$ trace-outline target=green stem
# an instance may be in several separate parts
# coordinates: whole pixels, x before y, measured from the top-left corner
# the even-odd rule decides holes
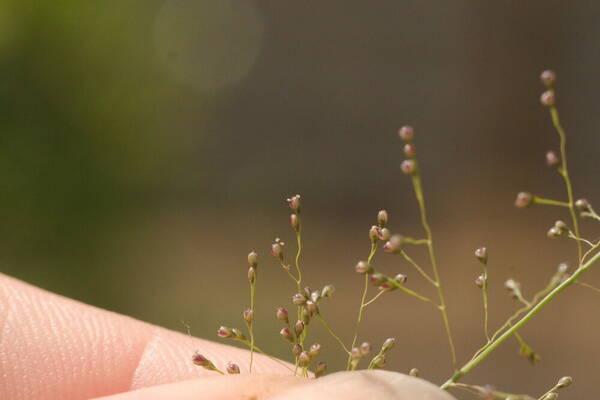
[[[251,321],[248,325],[249,332],[250,336],[250,353],[249,372],[252,372],[254,354],[255,344],[254,346],[255,341],[254,332],[254,322],[253,317]],[[254,318],[255,302],[255,295],[256,277],[256,273],[254,279],[251,284],[250,289],[250,300],[251,304],[250,309]]]
[[[573,191],[572,184],[568,171],[566,149],[566,135],[560,121],[558,111],[555,106],[550,107],[550,111],[552,122],[559,136],[560,140],[561,165],[559,171],[565,183],[568,199],[568,206],[575,232],[575,237],[580,237],[578,221],[575,210]],[[579,265],[582,261],[582,244],[578,241],[577,243],[578,259]]]
[[[436,290],[440,303],[439,309],[441,312],[451,352],[453,365],[456,365],[456,352],[450,327],[442,285],[437,266],[433,245],[432,232],[428,222],[426,209],[420,176],[416,173],[412,178],[415,195],[419,206],[421,218],[421,222],[426,234],[428,242],[427,241],[428,252],[432,267]]]
[[[438,286],[437,285],[436,281],[432,278],[403,250],[400,250],[400,253],[404,259],[412,265],[422,276],[434,286]]]
[[[361,298],[361,302],[358,313],[357,318],[354,335],[350,349],[354,348],[357,340],[362,317],[369,286],[369,275],[365,274],[364,286],[363,291]],[[375,256],[377,249],[377,240],[373,240],[371,244],[370,252],[367,260],[367,264],[370,265],[374,256]],[[346,370],[350,370],[350,365],[352,360],[349,354],[347,361]]]
[[[350,354],[350,353],[349,349],[347,349],[344,343],[336,333],[331,329],[329,325],[326,321],[322,316],[321,314],[317,314],[317,317],[324,327],[328,332],[340,345],[343,349],[345,353]]]
[[[565,207],[569,207],[569,203],[564,202],[555,200],[542,198],[537,196],[533,196],[533,201],[535,204],[548,205]]]
[[[568,287],[577,281],[580,276],[595,263],[600,259],[600,253],[597,253],[587,262],[579,267],[572,275],[557,286],[534,306],[532,307],[530,311],[501,335],[487,346],[475,357],[468,362],[462,367],[440,387],[443,389],[447,389],[478,365],[482,361],[501,344],[526,324],[532,318],[549,302]]]

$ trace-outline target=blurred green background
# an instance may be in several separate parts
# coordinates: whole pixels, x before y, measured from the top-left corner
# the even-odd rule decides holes
[[[557,218],[568,218],[562,210],[537,207],[524,211],[511,206],[516,192],[525,189],[548,197],[565,198],[561,178],[545,166],[543,154],[559,145],[546,111],[539,104],[539,71],[550,66],[559,73],[558,103],[569,138],[570,164],[578,197],[599,198],[598,127],[600,4],[596,2],[520,1],[489,2],[349,1],[307,2],[155,0],[89,2],[1,0],[0,9],[0,270],[48,290],[178,330],[185,319],[196,335],[212,338],[218,325],[242,326],[240,312],[247,306],[246,253],[255,248],[261,256],[258,296],[258,342],[276,355],[287,356],[288,347],[278,338],[274,307],[288,304],[294,287],[267,252],[274,237],[284,238],[293,252],[285,196],[301,192],[304,201],[305,275],[312,288],[333,282],[338,293],[322,310],[345,340],[350,340],[362,280],[353,273],[354,264],[368,255],[367,231],[381,207],[390,211],[392,231],[421,236],[409,180],[400,174],[401,146],[395,132],[401,124],[414,124],[428,202],[460,360],[466,360],[483,339],[480,294],[472,282],[480,270],[471,252],[481,244],[489,247],[492,324],[497,326],[516,306],[501,286],[509,276],[522,280],[526,296],[543,286],[560,261],[574,261],[574,244],[566,240],[548,241],[544,233]],[[540,394],[561,375],[572,374],[577,382],[565,397],[582,398],[596,391],[600,296],[578,286],[562,295],[521,332],[544,359],[534,368],[516,355],[517,345],[511,340],[464,380],[514,391]],[[399,343],[387,367],[402,372],[418,366],[424,377],[440,383],[452,370],[439,316],[427,306],[393,292],[368,310],[361,338],[378,345],[385,337],[396,336]],[[408,273],[410,287],[429,294],[429,289],[400,259],[384,254],[375,261],[384,271]],[[326,358],[335,368],[343,359],[333,341],[315,327]],[[585,221],[582,228],[589,238],[596,238],[597,227]],[[593,270],[585,281],[600,283],[600,274]]]

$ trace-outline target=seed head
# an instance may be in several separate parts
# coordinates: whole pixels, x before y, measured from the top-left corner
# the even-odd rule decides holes
[[[381,349],[384,353],[392,349],[395,345],[395,338],[389,338],[384,341],[384,342]]]
[[[369,280],[370,281],[372,285],[377,287],[381,285],[385,282],[387,281],[387,277],[380,273],[374,273],[370,275]]]
[[[360,274],[369,274],[373,272],[373,268],[368,264],[364,261],[360,261],[356,264],[355,269],[355,271]]]
[[[380,240],[385,241],[389,240],[391,236],[391,233],[389,229],[387,228],[383,228],[379,229],[378,237]]]
[[[552,87],[554,84],[556,80],[556,75],[554,71],[550,70],[545,70],[541,73],[540,78],[543,84],[548,87]]]
[[[487,248],[485,247],[481,247],[477,249],[476,249],[474,253],[476,257],[481,263],[485,265],[487,264],[488,256]]]
[[[321,293],[317,290],[316,290],[312,292],[309,297],[313,302],[317,303],[321,297]]]
[[[360,359],[362,356],[362,354],[359,348],[357,347],[353,347],[350,351],[350,355],[351,359],[356,360]]]
[[[570,231],[569,230],[569,229],[565,222],[564,222],[560,220],[556,221],[554,226],[562,233]]]
[[[278,307],[276,311],[276,318],[286,323],[286,325],[289,321],[288,316],[289,314],[287,309],[282,307]]]
[[[302,346],[299,344],[294,344],[292,347],[292,354],[297,357],[300,355],[303,350]]]
[[[258,254],[254,251],[253,251],[248,254],[248,262],[251,267],[256,268],[258,264]]]
[[[544,92],[543,92],[541,96],[540,97],[540,101],[542,105],[549,107],[554,106],[555,102],[555,94],[554,90],[548,90]]]
[[[318,313],[318,307],[316,303],[311,300],[307,300],[305,304],[306,308],[309,312],[313,314]]]
[[[293,295],[292,299],[292,303],[295,305],[303,305],[305,304],[307,299],[306,298],[303,294],[299,293],[297,293]]]
[[[324,286],[321,293],[321,297],[326,298],[331,297],[334,293],[335,291],[335,287],[333,285],[329,284],[329,285]]]
[[[369,230],[369,237],[372,244],[373,242],[373,244],[378,240],[379,236],[379,232],[381,228],[379,226],[373,225]]]
[[[550,238],[556,238],[560,236],[561,236],[562,232],[555,226],[553,226],[548,230],[547,235]]]
[[[410,142],[413,140],[414,136],[414,131],[412,127],[410,126],[402,126],[398,132],[399,137],[404,141],[406,142]]]
[[[276,242],[272,244],[271,251],[272,255],[279,259],[281,261],[283,261],[283,253],[282,249],[283,243],[281,242]]]
[[[589,212],[590,210],[590,204],[588,201],[588,200],[581,198],[583,199],[578,199],[575,203],[575,207],[580,211],[585,212]]]
[[[289,328],[285,327],[280,330],[280,335],[287,341],[291,343],[294,343],[294,339]]]
[[[513,279],[508,279],[505,283],[504,285],[507,290],[511,291],[520,290],[520,283],[516,281]]]
[[[311,360],[311,356],[309,352],[307,351],[302,351],[298,357],[298,365],[303,368],[308,366],[310,364]]]
[[[238,365],[232,362],[228,362],[226,365],[226,370],[228,374],[240,374],[240,369]]]
[[[292,228],[293,228],[295,232],[299,232],[300,230],[300,221],[297,214],[291,214],[290,217],[290,224]]]
[[[321,361],[319,362],[318,362],[315,368],[314,373],[315,377],[318,378],[324,374],[327,368],[327,364],[325,362]]]
[[[286,200],[289,206],[296,214],[300,214],[301,205],[300,200],[301,196],[298,194],[295,195],[287,199]]]
[[[294,326],[296,337],[299,337],[302,333],[304,330],[305,326],[304,322],[300,321],[297,321]]]
[[[195,365],[203,367],[208,367],[213,364],[206,357],[201,354],[197,352],[195,353],[194,353],[192,357],[192,361]]]
[[[221,338],[230,338],[233,336],[233,332],[232,329],[224,326],[221,326],[217,331],[217,335]]]
[[[406,156],[410,158],[414,158],[416,155],[416,148],[414,144],[412,143],[406,143],[403,148],[403,151]]]
[[[364,355],[368,355],[371,352],[372,348],[371,344],[368,342],[364,342],[360,345],[359,350],[360,348],[360,352],[364,357]]]
[[[571,385],[573,381],[572,377],[568,376],[563,376],[565,377],[560,378],[556,386],[559,390],[560,389],[567,387]]]
[[[533,196],[531,193],[527,192],[519,192],[515,201],[515,206],[519,208],[525,208],[530,206],[533,202]]]
[[[416,164],[414,160],[412,159],[406,159],[408,160],[404,160],[401,164],[401,169],[404,174],[409,175],[414,175],[416,172]]]
[[[408,278],[406,275],[399,273],[401,274],[397,274],[394,279],[398,284],[402,284],[401,285],[406,283]]]
[[[559,274],[563,274],[567,272],[568,268],[568,264],[564,263],[562,263],[558,265],[557,271]]]
[[[486,284],[486,277],[483,275],[479,275],[475,280],[475,285],[480,288],[484,288]]]
[[[420,371],[416,368],[412,368],[409,372],[409,376],[415,377],[419,377],[420,373]]]
[[[248,326],[252,325],[253,319],[253,310],[249,309],[248,309],[243,312],[243,318],[246,323]]]
[[[546,162],[549,167],[554,167],[559,166],[561,161],[559,156],[556,152],[552,151],[548,151],[546,154]]]
[[[312,357],[315,357],[319,355],[320,354],[321,346],[320,344],[316,343],[315,343],[311,345],[309,349],[309,352]]]
[[[387,241],[383,247],[383,251],[390,253],[396,253],[400,251],[403,243],[403,237],[400,235],[395,235],[391,236],[389,240]]]
[[[380,227],[384,227],[387,224],[388,220],[388,214],[386,210],[381,210],[378,212],[377,219],[378,224]]]

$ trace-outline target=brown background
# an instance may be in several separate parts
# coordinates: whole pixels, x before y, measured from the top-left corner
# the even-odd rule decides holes
[[[313,288],[333,281],[338,293],[322,310],[346,341],[350,338],[361,280],[351,268],[369,252],[366,232],[380,207],[389,210],[392,230],[419,237],[418,215],[408,180],[398,172],[402,149],[395,132],[401,124],[414,124],[434,234],[460,359],[465,361],[483,338],[479,291],[472,285],[479,268],[471,253],[478,245],[489,246],[492,323],[496,327],[516,306],[501,286],[508,277],[520,278],[527,296],[545,283],[560,261],[574,262],[574,245],[565,239],[549,242],[544,234],[556,218],[568,218],[562,209],[536,207],[522,212],[511,206],[516,192],[524,189],[550,197],[565,198],[560,177],[544,166],[544,151],[557,148],[557,138],[539,101],[539,71],[550,66],[559,73],[558,102],[570,140],[571,168],[577,195],[598,199],[598,92],[599,3],[582,1],[425,2],[413,1],[168,1],[42,2],[6,0],[0,3],[0,258],[1,271],[53,291],[178,330],[184,318],[197,336],[212,337],[218,324],[241,325],[240,313],[247,304],[246,253],[255,248],[261,255],[257,327],[260,345],[278,355],[287,355],[287,346],[277,337],[273,307],[288,304],[293,287],[266,252],[276,235],[292,243],[284,197],[297,192],[303,194],[306,250],[304,264],[307,281]],[[596,392],[600,296],[579,286],[564,293],[521,332],[544,359],[536,368],[516,356],[516,342],[506,343],[464,381],[496,384],[499,388],[539,395],[561,375],[572,374],[577,382],[563,397],[577,399]],[[368,310],[361,337],[376,344],[388,336],[397,336],[398,345],[387,367],[401,372],[419,366],[424,377],[440,383],[452,370],[439,316],[427,306],[394,292]],[[429,290],[405,264],[385,254],[375,260],[386,272],[407,272],[410,286],[425,293]],[[331,366],[340,365],[341,357],[335,343],[315,328]],[[596,239],[597,225],[584,221],[585,235]],[[600,283],[598,271],[591,271],[586,281]]]

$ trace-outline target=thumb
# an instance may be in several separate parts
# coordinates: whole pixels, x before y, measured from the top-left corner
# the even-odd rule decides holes
[[[263,399],[268,400],[362,400],[367,399],[390,400],[455,400],[452,396],[427,381],[388,371],[364,371],[334,373],[318,379],[307,379],[288,376],[266,375],[215,376],[151,387],[104,398],[102,400],[164,400],[176,398],[182,400],[203,398],[213,400]]]

